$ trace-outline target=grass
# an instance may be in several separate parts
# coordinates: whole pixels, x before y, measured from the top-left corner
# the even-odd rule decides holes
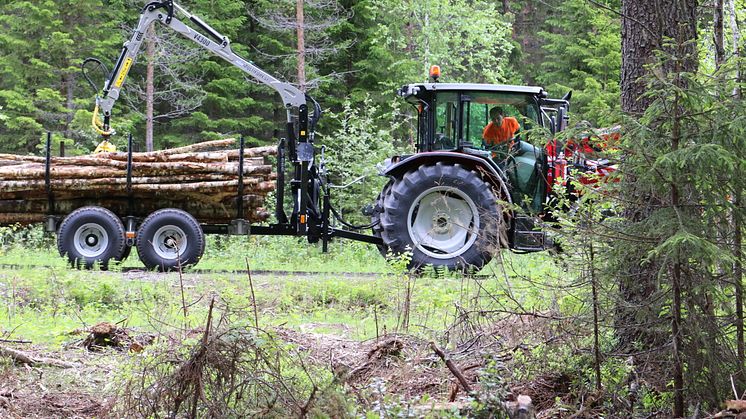
[[[0,265],[17,265],[23,268],[0,268],[0,333],[56,347],[73,339],[69,332],[103,321],[120,322],[137,329],[147,331],[185,324],[194,327],[203,322],[207,303],[213,296],[226,305],[245,308],[251,304],[248,280],[245,274],[231,272],[245,269],[247,257],[253,271],[280,270],[289,274],[254,274],[256,298],[262,322],[267,325],[289,327],[342,335],[354,339],[368,339],[386,331],[401,331],[408,304],[410,332],[428,335],[445,327],[454,321],[457,311],[455,307],[510,305],[520,304],[532,310],[549,309],[536,286],[524,278],[549,277],[553,266],[546,255],[505,255],[504,264],[493,263],[484,270],[485,277],[478,279],[432,272],[412,280],[401,270],[385,262],[374,246],[348,242],[335,242],[330,253],[322,254],[319,247],[285,237],[251,237],[247,239],[212,237],[199,268],[218,271],[206,274],[184,273],[185,299],[189,306],[187,319],[183,314],[179,274],[162,274],[134,271],[123,272],[116,266],[109,272],[73,270],[59,257],[52,243],[46,242],[34,249],[7,245],[0,253]],[[139,262],[134,253],[122,266],[138,268]],[[296,275],[291,272],[320,272],[312,276]],[[411,290],[409,301],[406,296],[408,286]]]
[[[384,272],[388,268],[387,263],[374,246],[356,242],[338,241],[330,244],[330,252],[322,253],[320,245],[310,245],[303,238],[270,236],[233,237],[219,236],[208,236],[205,253],[196,268],[206,270],[246,270],[245,258],[249,259],[252,269],[309,272]],[[14,244],[0,247],[0,265],[38,266],[42,265],[62,269],[67,269],[66,261],[60,257],[52,239],[39,238],[31,247]],[[126,268],[143,268],[134,248],[131,254],[120,266]]]
[[[46,352],[60,351],[61,356],[80,356],[88,369],[100,362],[72,344],[83,338],[85,329],[99,322],[119,323],[135,334],[153,334],[172,337],[176,341],[204,325],[210,301],[214,298],[218,312],[228,312],[249,324],[253,324],[253,304],[249,279],[245,271],[247,258],[253,271],[252,280],[260,327],[271,330],[279,327],[297,330],[304,336],[332,335],[336,338],[365,341],[386,333],[404,332],[424,342],[432,340],[451,351],[475,335],[494,336],[502,341],[517,333],[519,345],[526,340],[541,342],[555,326],[533,330],[530,320],[520,333],[512,330],[523,319],[518,313],[547,312],[569,314],[581,311],[587,291],[575,282],[573,270],[556,263],[556,257],[545,253],[518,255],[505,251],[475,277],[431,271],[415,278],[403,271],[401,262],[386,263],[373,245],[341,241],[332,244],[330,253],[323,254],[318,247],[290,237],[210,237],[205,255],[196,269],[182,273],[160,273],[129,269],[141,267],[135,252],[122,264],[107,271],[71,269],[58,254],[52,240],[40,236],[24,240],[25,247],[12,243],[0,244],[0,338],[30,340],[34,349]],[[528,355],[515,354],[522,367],[511,373],[514,379],[530,379],[543,371],[548,359],[565,366],[565,353],[540,345]],[[116,371],[124,372],[135,356],[121,352],[117,357],[108,358]],[[83,383],[80,388],[84,390],[92,383]],[[501,332],[491,332],[500,327],[506,328]],[[93,378],[99,373],[91,369]],[[62,373],[60,380],[69,379]]]

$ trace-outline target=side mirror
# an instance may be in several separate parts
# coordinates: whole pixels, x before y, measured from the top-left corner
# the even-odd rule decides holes
[[[554,133],[562,131],[566,129],[568,120],[569,118],[567,114],[567,109],[563,106],[559,107],[557,115],[554,126],[555,126]]]

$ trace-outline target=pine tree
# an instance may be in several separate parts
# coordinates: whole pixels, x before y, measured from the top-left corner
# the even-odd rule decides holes
[[[90,92],[79,75],[79,66],[84,57],[104,55],[118,49],[119,43],[117,26],[122,19],[121,6],[117,1],[105,5],[101,0],[70,0],[38,2],[21,1],[5,3],[0,8],[0,76],[0,105],[6,109],[7,117],[2,123],[3,129],[0,133],[0,148],[7,151],[31,152],[35,150],[44,131],[49,130],[61,133],[63,137],[84,147],[91,146],[95,140],[89,129],[84,128],[86,117],[90,122],[90,113],[83,111],[91,105]]]
[[[621,60],[620,41],[620,18],[607,10],[583,0],[568,0],[558,4],[556,13],[549,16],[543,26],[549,29],[538,32],[543,42],[543,59],[539,73],[535,75],[536,81],[548,89],[551,94],[558,97],[570,90],[573,91],[572,103],[574,118],[587,120],[597,126],[608,126],[618,123],[619,98],[620,90],[619,85]],[[610,9],[619,9],[620,1],[615,0],[607,2]]]

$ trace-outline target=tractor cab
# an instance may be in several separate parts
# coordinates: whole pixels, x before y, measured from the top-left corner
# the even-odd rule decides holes
[[[558,121],[564,121],[567,101],[547,99],[547,94],[541,87],[452,83],[423,83],[403,86],[398,94],[417,109],[417,128],[416,147],[418,153],[447,152],[463,153],[484,158],[507,182],[511,201],[520,205],[529,213],[538,214],[542,210],[547,192],[547,158],[544,149],[533,145],[526,140],[528,131],[542,127],[554,132],[562,128]],[[483,134],[491,119],[490,113],[493,108],[499,108],[505,119],[512,117],[519,127],[510,138],[494,141],[484,138]]]

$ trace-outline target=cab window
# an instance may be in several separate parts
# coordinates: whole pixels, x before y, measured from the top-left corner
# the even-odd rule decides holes
[[[472,147],[482,149],[487,148],[482,136],[485,128],[490,122],[489,110],[495,107],[500,107],[503,111],[505,117],[512,117],[517,120],[519,127],[518,132],[531,129],[531,124],[537,122],[538,114],[535,103],[529,95],[510,93],[472,92],[468,94],[468,101],[464,102],[465,134],[465,140],[471,143]]]
[[[435,115],[435,126],[434,135],[432,140],[433,144],[433,150],[453,149],[456,148],[458,120],[458,98],[456,93],[444,92],[437,96]]]

